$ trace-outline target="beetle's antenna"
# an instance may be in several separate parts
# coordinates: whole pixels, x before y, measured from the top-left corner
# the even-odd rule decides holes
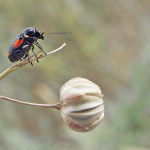
[[[43,32],[40,34],[72,34],[72,32]]]

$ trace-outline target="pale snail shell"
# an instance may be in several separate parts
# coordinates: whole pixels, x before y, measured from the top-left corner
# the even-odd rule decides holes
[[[60,91],[60,106],[61,116],[66,125],[72,129],[79,132],[86,132],[94,129],[100,122],[104,117],[104,107],[102,98],[102,94],[100,89],[98,85],[95,84],[87,79],[77,77],[79,78],[74,78],[69,81],[65,84],[63,85]]]

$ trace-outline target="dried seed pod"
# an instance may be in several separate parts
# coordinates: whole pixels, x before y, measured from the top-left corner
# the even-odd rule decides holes
[[[75,78],[69,81],[65,84],[62,87],[60,91],[60,107],[61,115],[63,120],[67,126],[76,131],[82,132],[86,132],[91,130],[95,128],[100,122],[104,117],[104,108],[103,103],[101,90],[100,90],[99,86],[98,86],[92,82],[84,78],[78,78]]]

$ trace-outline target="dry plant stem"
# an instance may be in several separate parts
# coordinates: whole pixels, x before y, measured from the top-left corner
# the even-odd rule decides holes
[[[26,60],[23,60],[20,62],[13,65],[7,69],[2,73],[0,75],[0,81],[2,79],[12,72],[18,69],[27,64],[29,64],[28,59],[24,59]],[[66,44],[65,43],[57,49],[50,52],[46,54],[48,55],[40,55],[39,57],[35,58],[33,58],[33,57],[41,52],[42,51],[39,51],[36,53],[30,56],[31,62],[35,61],[36,60],[49,55],[58,51],[62,49]]]
[[[55,104],[41,104],[33,103],[25,102],[14,99],[2,96],[1,94],[0,97],[1,99],[13,102],[26,105],[40,107],[44,107],[58,109],[59,111],[60,107],[59,103]]]

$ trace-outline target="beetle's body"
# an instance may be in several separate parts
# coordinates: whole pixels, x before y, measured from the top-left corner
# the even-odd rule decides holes
[[[23,56],[24,58],[28,57],[28,61],[32,64],[30,61],[29,56],[29,49],[30,51],[31,47],[34,54],[33,48],[34,50],[34,45],[38,46],[45,55],[46,55],[46,53],[38,43],[37,41],[38,39],[42,39],[43,40],[44,38],[43,33],[45,32],[41,33],[38,29],[31,27],[30,27],[26,29],[14,39],[10,46],[8,50],[7,55],[10,61],[13,62],[20,60],[22,60]]]
[[[21,57],[22,59],[24,55],[28,53],[31,48],[31,44],[32,45],[30,42],[29,44],[27,40],[25,40],[25,38],[22,33],[18,35],[14,40],[10,46],[8,50],[7,55],[10,61],[13,62],[20,60],[21,60]],[[23,47],[26,45],[26,48]]]

